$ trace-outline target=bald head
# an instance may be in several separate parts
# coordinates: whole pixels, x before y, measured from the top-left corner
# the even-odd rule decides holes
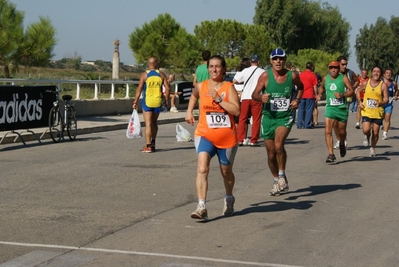
[[[154,57],[150,57],[147,61],[148,67],[151,69],[156,69],[158,67],[158,63],[156,58]]]

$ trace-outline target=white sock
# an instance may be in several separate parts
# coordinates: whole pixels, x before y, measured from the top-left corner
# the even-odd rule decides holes
[[[279,171],[278,175],[281,176],[285,176],[285,170],[279,170]]]
[[[230,199],[234,197],[231,195],[225,195],[225,199]]]
[[[207,200],[200,199],[198,203],[200,205],[205,207],[206,201]]]

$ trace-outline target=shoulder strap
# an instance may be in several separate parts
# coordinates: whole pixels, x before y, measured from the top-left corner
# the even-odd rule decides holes
[[[244,90],[247,83],[251,78],[256,70],[257,70],[258,67],[255,68],[255,69],[251,74],[244,84],[243,89]]]

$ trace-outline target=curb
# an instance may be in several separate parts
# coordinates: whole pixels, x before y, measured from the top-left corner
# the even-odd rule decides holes
[[[32,130],[21,130],[20,135],[22,136],[23,140],[15,133],[7,132],[5,137],[0,138],[0,145],[4,144],[17,143],[22,143],[30,141],[37,141],[41,144],[41,140],[51,139],[51,135],[47,132],[47,128],[39,128],[37,132],[35,132]],[[127,129],[128,123],[115,123],[117,124],[110,125],[96,126],[84,128],[77,128],[77,139],[81,135],[110,131],[125,129]],[[169,119],[158,120],[158,125],[173,123],[184,122],[186,118],[173,118]],[[145,127],[145,123],[141,121],[141,127]],[[67,136],[66,140],[69,141]],[[79,119],[78,124],[79,126]]]

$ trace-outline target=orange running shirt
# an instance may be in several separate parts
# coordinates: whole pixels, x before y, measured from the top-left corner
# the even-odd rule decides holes
[[[199,120],[194,136],[200,136],[205,138],[214,144],[218,148],[231,148],[237,145],[237,134],[234,120],[234,116],[228,113],[217,103],[216,103],[208,93],[209,87],[209,80],[202,82],[200,92],[199,113]],[[218,94],[222,97],[223,101],[229,101],[228,94],[232,83],[226,81],[218,91]]]

